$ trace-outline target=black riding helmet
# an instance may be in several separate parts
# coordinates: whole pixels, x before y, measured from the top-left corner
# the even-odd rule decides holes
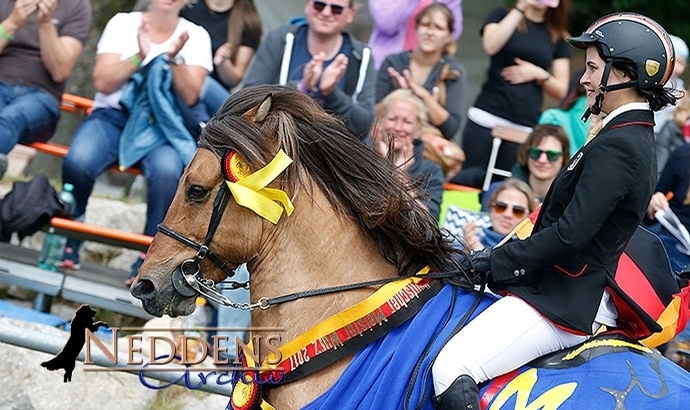
[[[569,42],[574,46],[585,50],[590,45],[595,45],[606,64],[603,73],[599,93],[593,106],[588,108],[583,117],[585,122],[591,113],[599,115],[605,92],[631,87],[636,87],[644,91],[664,86],[672,74],[675,63],[675,55],[671,40],[665,29],[653,20],[638,13],[622,12],[610,14],[601,18],[594,23],[580,36],[569,38]],[[632,62],[636,66],[637,79],[622,84],[606,85],[613,62]]]

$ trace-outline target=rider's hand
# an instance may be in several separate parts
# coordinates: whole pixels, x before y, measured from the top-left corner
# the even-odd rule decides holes
[[[492,250],[492,247],[486,247],[478,251],[470,252],[470,259],[473,271],[482,274],[490,272],[490,258]]]
[[[473,285],[481,285],[485,283],[487,274],[490,270],[490,256],[492,251],[492,247],[486,247],[482,249],[483,250],[471,252],[468,257],[464,258],[460,263],[463,275],[467,279],[460,282],[469,281]]]

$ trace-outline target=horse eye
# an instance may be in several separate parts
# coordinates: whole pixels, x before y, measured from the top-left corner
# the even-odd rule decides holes
[[[201,186],[197,185],[192,185],[192,186],[188,188],[187,193],[188,198],[194,201],[200,201],[204,199],[208,196],[209,192],[209,190]]]

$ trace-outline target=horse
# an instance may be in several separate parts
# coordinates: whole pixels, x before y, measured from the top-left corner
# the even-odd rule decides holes
[[[251,309],[252,328],[283,328],[277,361],[265,354],[259,359],[274,371],[235,381],[237,385],[254,382],[256,389],[239,395],[258,396],[276,408],[404,408],[433,409],[430,367],[438,351],[454,333],[496,299],[494,295],[455,285],[473,279],[458,267],[459,252],[419,201],[420,185],[402,177],[392,163],[358,141],[341,121],[323,110],[311,97],[285,86],[261,86],[239,90],[203,128],[196,152],[181,178],[175,197],[150,246],[131,291],[150,315],[190,315],[199,293],[223,305]],[[658,353],[618,334],[596,337],[580,346],[548,355],[481,386],[482,407],[493,409],[508,408],[677,408],[690,391],[690,375]],[[223,298],[214,287],[245,262],[250,275],[252,304],[241,306]]]

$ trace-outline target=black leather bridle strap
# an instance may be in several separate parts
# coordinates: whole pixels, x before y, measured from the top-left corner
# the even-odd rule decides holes
[[[207,257],[220,268],[229,277],[234,276],[234,269],[229,267],[222,259],[209,248],[211,242],[219,224],[230,197],[230,192],[225,183],[222,183],[218,193],[214,201],[212,214],[209,223],[209,227],[205,238],[202,245],[169,228],[159,223],[157,227],[158,231],[168,236],[197,251],[197,254],[192,261],[197,264],[203,259]]]

